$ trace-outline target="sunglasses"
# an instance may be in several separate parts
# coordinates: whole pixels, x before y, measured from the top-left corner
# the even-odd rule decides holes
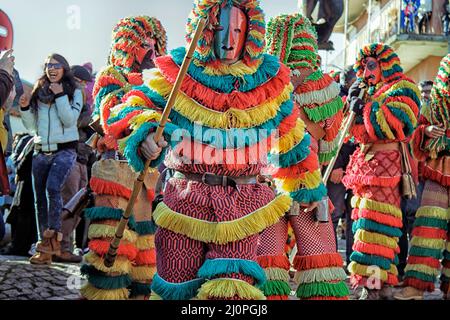
[[[63,67],[64,66],[60,63],[48,63],[45,65],[46,69],[62,69]]]

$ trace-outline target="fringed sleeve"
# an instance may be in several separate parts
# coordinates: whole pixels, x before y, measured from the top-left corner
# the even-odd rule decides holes
[[[127,159],[132,167],[137,171],[143,171],[145,160],[141,155],[139,151],[140,144],[145,140],[149,133],[155,131],[161,118],[161,113],[165,105],[165,100],[159,95],[143,83],[142,77],[133,74],[128,76],[128,81],[119,73],[114,68],[110,67],[102,72],[97,79],[96,85],[94,89],[94,96],[97,112],[100,116],[102,126],[106,134],[111,136],[117,140],[119,150]],[[153,161],[151,166],[156,168],[165,156],[165,150],[158,159]],[[165,137],[168,141],[170,134],[169,132],[174,130],[173,125],[168,124],[165,131]]]
[[[275,169],[272,175],[276,182],[278,191],[284,193],[288,193],[293,200],[302,203],[309,203],[317,201],[323,198],[326,194],[326,188],[322,182],[318,156],[311,148],[311,138],[309,134],[305,132],[305,123],[298,118],[293,124],[291,129],[285,132],[280,132],[280,138],[273,148],[269,157],[269,161]]]
[[[364,130],[370,141],[377,141],[381,140],[390,141],[400,141],[404,140],[412,135],[417,124],[417,119],[420,107],[420,93],[418,87],[410,80],[405,78],[388,87],[379,90],[373,100],[365,105],[363,111]]]

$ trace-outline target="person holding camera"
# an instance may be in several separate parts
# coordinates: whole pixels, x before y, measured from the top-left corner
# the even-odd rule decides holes
[[[24,94],[19,101],[22,120],[25,127],[34,134],[35,149],[32,166],[33,176],[33,186],[35,197],[35,203],[38,220],[39,241],[36,247],[36,253],[29,261],[34,264],[51,264],[52,256],[61,254],[61,215],[63,204],[61,194],[61,190],[77,158],[76,149],[79,138],[77,123],[83,104],[82,92],[78,87],[67,60],[59,54],[52,54],[46,59],[44,73],[34,86],[31,97]]]

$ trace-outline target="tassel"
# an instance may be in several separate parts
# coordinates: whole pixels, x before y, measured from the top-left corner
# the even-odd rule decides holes
[[[345,297],[350,294],[347,286],[344,282],[330,283],[319,282],[317,283],[303,284],[299,286],[296,293],[297,297],[301,299],[322,296]]]
[[[128,300],[129,292],[126,288],[114,290],[104,290],[96,288],[90,284],[86,285],[80,289],[80,293],[81,293],[83,297],[89,300]]]
[[[187,300],[191,299],[197,295],[198,290],[204,281],[203,279],[195,279],[187,282],[181,283],[172,283],[168,282],[163,279],[157,274],[155,274],[152,284],[152,291],[163,300]]]
[[[215,279],[205,282],[201,287],[198,294],[198,299],[203,300],[209,300],[214,298],[225,299],[230,298],[232,299],[237,297],[241,300],[266,300],[266,298],[262,292],[258,289],[246,282],[241,280],[233,279]]]

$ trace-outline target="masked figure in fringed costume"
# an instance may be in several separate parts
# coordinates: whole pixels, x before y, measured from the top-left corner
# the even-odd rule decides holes
[[[300,161],[301,166],[313,169],[318,159],[326,163],[336,152],[336,139],[342,120],[343,103],[339,95],[340,88],[329,75],[323,74],[320,68],[320,58],[318,54],[317,35],[309,20],[300,14],[282,15],[271,20],[268,25],[267,40],[267,52],[276,56],[291,69],[291,76],[294,87],[294,99],[298,104],[300,115],[307,124],[306,129],[309,133],[295,148],[295,156],[280,156],[280,167],[288,167]],[[344,281],[346,277],[341,256],[336,251],[336,243],[331,219],[326,223],[316,223],[314,212],[301,210],[292,210],[289,216],[283,217],[278,224],[268,228],[261,234],[261,243],[258,249],[258,261],[265,270],[268,279],[263,291],[269,299],[287,299],[290,293],[289,274],[290,263],[283,250],[289,221],[294,230],[298,251],[294,261],[294,267],[297,271],[295,279],[298,285],[297,296],[302,299],[347,299],[349,292]],[[296,200],[303,203],[316,202],[322,199],[327,190],[321,183],[318,188],[296,194]],[[319,158],[317,148],[319,144]],[[299,172],[306,172],[303,168]]]
[[[358,78],[349,91],[349,102],[352,109],[357,115],[351,132],[360,146],[351,157],[343,182],[345,186],[353,191],[352,208],[353,228],[355,240],[349,268],[353,284],[361,286],[363,290],[360,299],[376,299],[390,297],[392,293],[391,286],[397,284],[398,280],[397,264],[399,251],[398,240],[401,235],[402,213],[400,209],[401,193],[400,184],[402,176],[402,155],[400,142],[407,142],[417,124],[417,117],[420,106],[420,93],[415,83],[404,75],[397,55],[388,45],[376,43],[364,47],[360,52],[354,67]],[[363,99],[359,98],[361,88],[359,86],[362,80],[368,86],[367,96]]]
[[[450,55],[446,55],[441,62],[439,70],[432,89],[431,98],[431,104],[422,107],[419,125],[414,133],[411,143],[415,157],[420,161],[425,161],[423,173],[425,184],[420,207],[416,214],[416,218],[412,234],[411,247],[405,272],[404,289],[393,297],[401,300],[422,299],[425,291],[434,291],[436,278],[441,273],[441,289],[446,299],[450,298],[449,290],[450,274],[450,235],[449,231],[450,213],[450,192],[450,132],[449,128],[450,120],[449,112],[450,108]],[[440,271],[442,260],[442,271]]]
[[[257,262],[258,233],[277,222],[291,207],[293,200],[311,199],[310,193],[320,193],[319,198],[326,194],[321,179],[317,157],[313,152],[305,161],[303,149],[308,149],[309,140],[303,121],[298,119],[299,111],[293,104],[289,70],[274,57],[264,53],[265,41],[265,27],[264,16],[257,0],[197,0],[187,24],[187,41],[191,41],[195,29],[200,18],[208,18],[208,22],[170,116],[171,122],[166,125],[164,138],[171,146],[161,151],[166,145],[165,141],[154,142],[154,133],[186,52],[185,48],[174,49],[169,56],[156,59],[157,69],[144,73],[144,87],[137,87],[129,93],[122,105],[111,111],[109,125],[123,124],[123,131],[114,133],[130,165],[137,171],[143,170],[144,158],[152,159],[153,167],[163,160],[172,173],[165,187],[164,198],[152,215],[158,227],[155,240],[157,252],[157,271],[152,284],[152,297],[166,299],[266,299],[260,288],[266,281],[265,273]],[[275,193],[261,174],[269,161],[273,164],[268,172],[273,173],[279,185],[279,195]],[[282,168],[277,167],[278,158],[284,159]]]
[[[151,282],[156,270],[156,255],[154,247],[154,235],[156,227],[151,220],[151,203],[154,197],[154,186],[159,173],[155,169],[148,175],[133,211],[133,217],[130,221],[118,251],[118,257],[114,266],[108,270],[103,264],[103,257],[107,251],[117,225],[130,197],[133,183],[137,176],[129,167],[126,160],[122,162],[117,150],[117,144],[114,137],[123,131],[123,123],[115,121],[114,117],[125,118],[130,115],[118,114],[112,115],[115,106],[126,100],[132,86],[143,85],[142,70],[154,67],[153,59],[166,54],[166,33],[160,22],[155,18],[143,16],[122,19],[114,29],[112,46],[109,58],[109,66],[99,73],[94,89],[95,115],[100,117],[104,134],[96,143],[98,153],[101,153],[101,160],[94,164],[90,185],[95,194],[95,207],[85,210],[86,217],[92,221],[89,230],[89,245],[90,251],[85,257],[86,264],[80,270],[87,276],[89,283],[80,291],[86,299],[136,299],[149,298],[151,291]]]

